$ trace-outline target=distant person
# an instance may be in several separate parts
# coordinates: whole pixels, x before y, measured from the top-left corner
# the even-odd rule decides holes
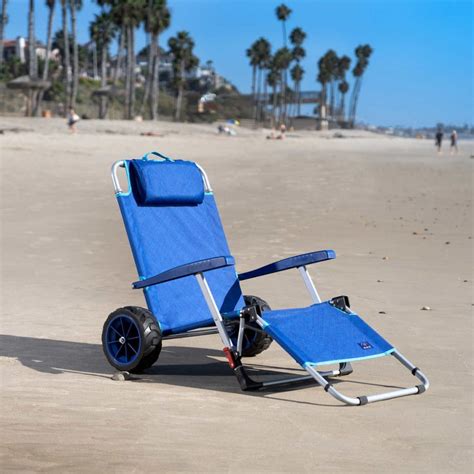
[[[75,111],[74,108],[70,107],[69,110],[67,117],[67,124],[71,133],[76,133],[77,131],[76,125],[80,118]]]
[[[278,138],[283,139],[284,139],[286,131],[287,131],[286,125],[283,122],[280,126],[280,137]]]
[[[443,136],[443,132],[440,130],[439,129],[435,136],[435,144],[438,149],[438,153],[440,154],[441,152]]]
[[[458,153],[458,149],[457,142],[458,138],[456,130],[453,130],[450,136],[451,144],[451,154],[453,154],[453,152]]]
[[[272,140],[276,138],[275,135],[275,128],[272,128],[272,130],[269,136],[268,134],[266,138],[268,139],[271,139]]]

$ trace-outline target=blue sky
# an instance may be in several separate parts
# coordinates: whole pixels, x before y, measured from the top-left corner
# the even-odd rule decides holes
[[[284,1],[293,11],[288,23],[288,31],[299,25],[308,35],[305,44],[307,55],[303,63],[306,73],[303,83],[303,90],[315,90],[320,88],[315,81],[317,60],[330,47],[338,53],[353,56],[353,49],[360,43],[370,43],[375,50],[364,79],[358,114],[360,119],[372,124],[422,126],[441,122],[474,123],[473,98],[473,3],[468,0],[288,0]],[[161,43],[165,47],[168,37],[180,30],[188,30],[196,41],[196,52],[202,62],[212,58],[218,71],[233,82],[241,91],[249,92],[251,73],[245,54],[246,49],[257,37],[264,36],[277,48],[282,45],[281,24],[276,20],[274,9],[282,1],[264,0],[169,0],[172,16],[172,25],[163,35]],[[13,38],[27,33],[28,0],[8,0],[9,23],[4,37]],[[84,8],[79,14],[79,41],[88,41],[88,23],[99,10],[94,1],[84,0]],[[36,0],[36,28],[38,38],[45,42],[47,11],[43,0]],[[145,44],[144,32],[137,34],[137,49]],[[60,29],[60,12],[57,8],[55,26]]]

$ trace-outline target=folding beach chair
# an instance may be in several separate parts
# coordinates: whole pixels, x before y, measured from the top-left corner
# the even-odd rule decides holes
[[[109,315],[104,325],[102,339],[104,352],[110,364],[120,371],[141,372],[158,360],[163,340],[219,333],[224,347],[224,352],[242,390],[255,390],[313,379],[335,398],[349,405],[357,405],[424,392],[430,384],[424,374],[350,309],[348,299],[345,295],[322,302],[307,269],[308,265],[334,259],[334,250],[322,250],[284,259],[249,272],[237,274],[226,240],[208,177],[200,166],[192,162],[170,159],[153,151],[157,160],[148,159],[149,154],[138,160],[117,161],[112,168],[112,179],[139,275],[139,280],[131,285],[136,289],[143,289],[148,309],[130,306],[118,309]],[[356,397],[345,396],[334,387],[330,377],[346,375],[352,372],[351,362],[392,355],[422,382],[418,385],[386,393]],[[304,308],[273,310],[260,298],[242,295],[239,281],[297,268],[314,303]],[[273,339],[307,371],[308,375],[261,382],[250,378],[242,362],[242,357],[255,355],[268,348]],[[117,173],[121,167],[125,168],[128,189],[122,192]],[[320,371],[320,366],[339,363],[337,370]]]

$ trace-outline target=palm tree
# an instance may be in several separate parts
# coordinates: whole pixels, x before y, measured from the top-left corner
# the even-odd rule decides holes
[[[139,111],[139,115],[143,115],[143,109],[145,104],[148,100],[150,91],[151,73],[153,57],[153,53],[151,45],[151,36],[149,26],[150,19],[153,14],[152,5],[154,0],[147,0],[147,4],[146,13],[144,17],[144,28],[146,35],[146,45],[144,49],[147,53],[147,67],[145,77],[145,84],[144,93],[142,98],[142,102]]]
[[[271,45],[265,38],[261,37],[254,43],[255,47],[255,52],[257,63],[257,80],[256,103],[254,119],[258,121],[263,117],[261,117],[264,107],[262,99],[262,81],[263,83],[263,89],[266,90],[266,82],[264,79],[265,71],[268,67],[271,56]]]
[[[254,106],[254,119],[257,114],[256,110],[257,108],[256,93],[256,89],[257,69],[259,61],[257,49],[257,40],[246,50],[246,54],[249,59],[249,62],[252,68],[252,86],[251,90]]]
[[[5,26],[7,23],[7,16],[6,12],[7,4],[7,0],[2,0],[2,3],[0,19],[0,64],[1,66],[3,62],[3,58],[4,44],[3,45],[4,38],[4,30]]]
[[[339,91],[341,95],[339,109],[340,113],[340,117],[343,122],[345,121],[345,96],[349,89],[349,83],[344,79],[339,83],[338,88]]]
[[[123,54],[125,47],[126,34],[125,27],[120,9],[119,0],[95,0],[102,9],[102,12],[108,12],[116,28],[119,32],[118,47],[115,66],[113,74],[113,83],[117,84],[122,68]],[[107,9],[104,7],[109,7]]]
[[[179,31],[175,37],[171,37],[168,42],[168,45],[173,58],[173,79],[175,87],[177,91],[176,103],[175,120],[179,120],[181,116],[181,112],[185,80],[185,73],[190,71],[197,66],[199,61],[193,53],[194,42],[187,31]]]
[[[66,98],[66,109],[70,108],[71,100],[71,75],[70,58],[69,39],[69,35],[67,21],[67,10],[68,0],[61,0],[62,24],[62,28],[64,48],[63,66],[64,68],[65,92]]]
[[[353,86],[350,105],[349,118],[350,125],[353,127],[355,122],[356,114],[356,110],[362,82],[362,78],[365,71],[369,63],[369,59],[373,52],[373,50],[371,46],[367,44],[363,45],[359,45],[355,50],[355,54],[357,58],[357,62],[353,70],[353,74],[355,78],[354,88]]]
[[[38,74],[37,65],[36,49],[35,30],[35,0],[30,0],[29,3],[28,26],[28,54],[29,58],[28,65],[28,71],[30,79],[33,80],[37,79],[37,72]],[[28,92],[28,98],[26,114],[30,116],[36,108],[36,104],[37,92],[30,89]]]
[[[100,49],[101,69],[101,88],[104,88],[107,84],[107,68],[108,48],[115,35],[116,31],[115,25],[112,20],[110,13],[105,12],[95,16],[95,20],[90,25],[90,37],[94,40],[96,48]],[[105,119],[107,112],[107,98],[105,95],[101,95],[99,109],[99,119]]]
[[[135,114],[135,71],[136,67],[135,46],[135,30],[142,21],[144,17],[146,9],[146,0],[113,0],[112,7],[112,14],[114,21],[118,25],[122,25],[126,38],[127,62],[125,81],[125,119],[132,119]]]
[[[292,55],[298,66],[300,65],[300,61],[305,57],[306,53],[305,49],[301,46],[306,38],[306,34],[301,28],[297,27],[298,28],[294,28],[290,34],[290,41],[293,46]],[[298,82],[298,85],[295,81],[296,105],[296,112],[299,116],[301,105],[301,92],[299,88],[304,72],[302,68],[297,68],[295,73],[297,76],[301,73],[301,78]]]
[[[292,10],[284,4],[280,4],[275,10],[276,15],[279,21],[283,22],[282,23],[283,43],[286,48],[287,45],[286,24],[287,19],[288,19],[292,12]]]
[[[277,95],[277,91],[278,85],[281,80],[281,72],[279,68],[278,64],[274,57],[272,57],[269,62],[268,73],[266,79],[267,84],[272,88],[272,99],[271,122],[271,126],[273,129],[276,125],[276,112],[278,96]]]
[[[335,83],[337,78],[338,70],[339,58],[334,50],[330,49],[325,53],[324,60],[326,64],[326,69],[329,74],[330,91],[329,112],[331,118],[334,118],[335,110],[335,103],[336,85]]]
[[[153,120],[158,120],[159,88],[159,65],[160,59],[159,36],[162,32],[168,28],[170,24],[170,12],[167,6],[167,0],[148,0],[147,11],[145,22],[145,29],[150,37],[148,53],[148,63],[147,80],[142,105],[142,109],[148,98],[151,94],[150,109],[150,115]]]
[[[297,100],[296,98],[297,108],[297,115],[300,115],[300,100],[301,102],[300,94],[301,90],[300,89],[300,85],[303,78],[305,72],[304,70],[299,63],[298,63],[293,66],[293,67],[290,72],[292,80],[293,80],[294,84],[294,90]]]
[[[52,31],[54,19],[56,0],[46,0],[45,2],[48,9],[49,9],[46,46],[47,44],[45,61],[42,74],[42,80],[47,81],[49,73],[50,58],[52,47]],[[37,115],[38,111],[41,106],[42,101],[44,93],[42,89],[39,94],[37,102],[35,108],[34,115]]]
[[[269,41],[264,38],[261,38],[259,49],[259,64],[261,72],[261,80],[263,80],[263,100],[261,101],[260,116],[260,120],[265,121],[267,116],[268,96],[267,89],[268,91],[268,83],[265,77],[266,74],[269,69],[272,57],[271,49],[271,45]]]
[[[282,80],[280,85],[281,91],[282,103],[280,109],[280,120],[285,121],[286,119],[286,94],[288,79],[288,70],[291,60],[286,54],[280,54],[279,59],[281,61],[286,65],[281,71],[282,76]],[[282,3],[282,4],[275,8],[275,12],[278,20],[282,22],[282,27],[283,41],[284,49],[287,50],[287,43],[286,22],[293,11],[289,7]]]
[[[346,80],[346,72],[350,69],[351,60],[348,56],[344,55],[339,58],[338,63],[336,77],[339,82],[338,87],[338,91],[340,96],[338,106],[336,107],[339,120],[344,121],[345,119],[345,95],[349,89],[349,85]]]
[[[82,8],[82,0],[69,0],[69,6],[71,18],[72,41],[73,51],[73,74],[72,79],[71,102],[71,106],[75,108],[76,102],[78,89],[79,77],[79,57],[77,35],[77,19],[76,15],[77,11]]]
[[[301,28],[297,27],[291,31],[290,36],[290,42],[291,42],[293,46],[301,46],[306,38],[306,34]]]
[[[281,77],[280,84],[280,97],[279,122],[284,123],[286,120],[286,104],[287,82],[286,77],[288,69],[292,59],[291,53],[289,49],[284,47],[276,51],[274,58],[275,63],[277,68],[280,72]]]
[[[28,30],[28,42],[29,68],[28,68],[30,79],[36,79],[38,71],[37,70],[36,44],[35,35],[35,0],[29,0]]]
[[[331,78],[331,74],[329,65],[327,59],[325,55],[319,59],[318,64],[318,72],[317,81],[321,83],[321,88],[319,114],[320,119],[326,119],[327,103],[327,85]]]

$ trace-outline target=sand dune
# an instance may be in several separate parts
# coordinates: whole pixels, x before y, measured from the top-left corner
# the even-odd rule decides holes
[[[471,472],[472,461],[472,144],[462,141],[458,156],[436,155],[432,141],[382,137],[364,132],[344,132],[345,138],[333,139],[333,133],[293,132],[283,141],[265,141],[266,132],[240,129],[237,137],[217,136],[214,126],[96,121],[81,121],[78,135],[69,135],[63,120],[0,118],[1,184],[1,320],[0,324],[1,416],[2,470],[65,472],[77,471],[244,472],[315,472],[318,468],[331,472]],[[222,219],[240,272],[280,258],[313,250],[333,248],[338,259],[310,268],[324,298],[347,293],[355,310],[428,374],[433,387],[426,394],[357,408],[344,408],[316,387],[249,395],[242,393],[226,365],[216,336],[166,342],[158,364],[138,382],[111,382],[111,370],[101,352],[100,337],[103,321],[114,308],[129,304],[144,305],[142,294],[129,289],[136,274],[111,184],[109,169],[114,160],[137,157],[151,150],[198,162],[206,169],[220,205]],[[405,386],[413,380],[390,359],[357,364],[341,390],[351,395],[380,391],[387,386]],[[310,302],[296,270],[244,283],[244,291],[267,299],[274,308],[305,305]],[[275,344],[251,363],[269,366],[269,371],[292,372],[297,367]],[[158,138],[139,135],[158,131]]]

